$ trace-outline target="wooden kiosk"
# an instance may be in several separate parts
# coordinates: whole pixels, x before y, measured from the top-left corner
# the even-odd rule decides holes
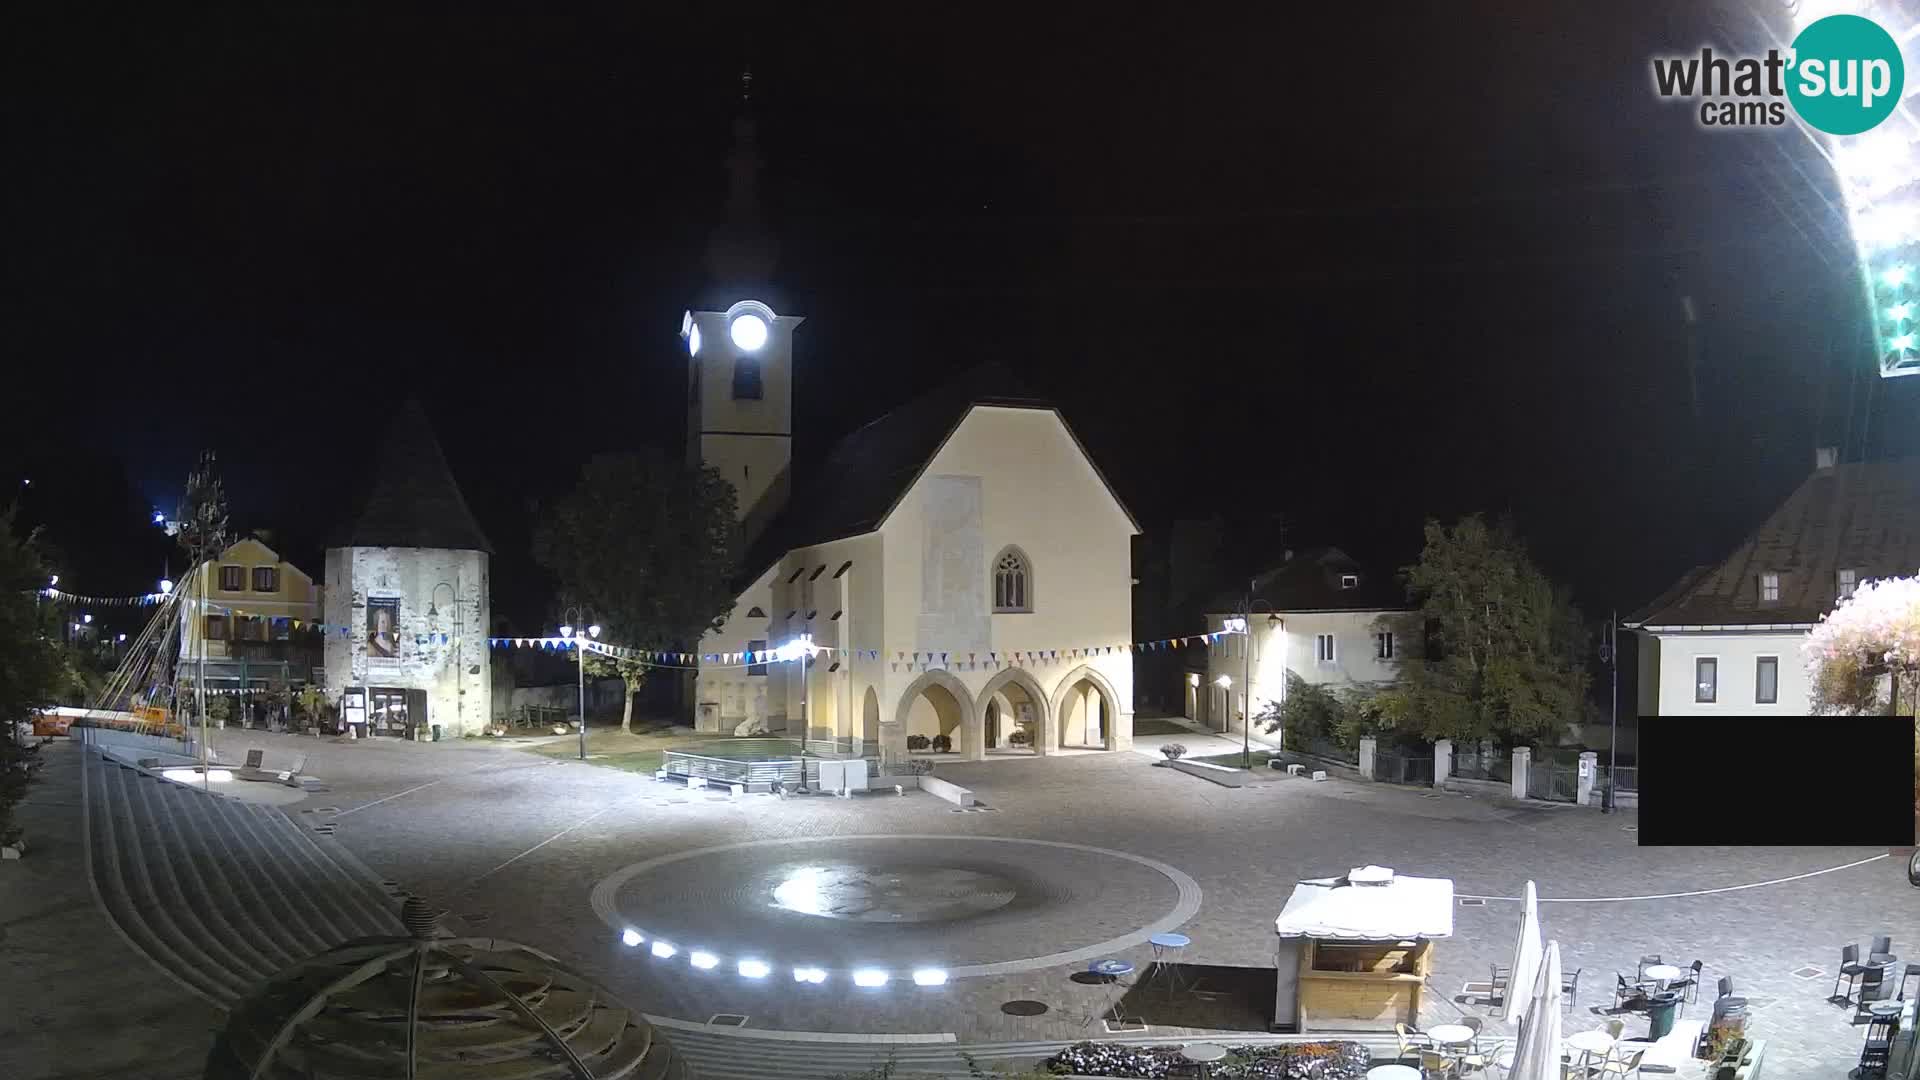
[[[1400,877],[1388,868],[1367,865],[1340,877],[1299,882],[1277,920],[1277,988],[1273,1029],[1277,1031],[1391,1031],[1397,1022],[1417,1027],[1434,940],[1452,936],[1453,885],[1450,879]]]

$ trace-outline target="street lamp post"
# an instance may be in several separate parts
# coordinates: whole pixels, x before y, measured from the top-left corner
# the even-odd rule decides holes
[[[1606,813],[1613,813],[1615,801],[1615,776],[1617,768],[1618,670],[1617,641],[1617,612],[1610,611],[1609,620],[1603,646],[1603,655],[1609,664],[1612,702],[1610,716],[1609,768],[1602,809]]]
[[[1251,632],[1252,622],[1251,618],[1252,590],[1258,581],[1250,582],[1242,617],[1225,619],[1225,629],[1231,633],[1240,633],[1243,637],[1243,670],[1242,689],[1243,705],[1240,718],[1243,730],[1243,768],[1251,769],[1250,735],[1252,699],[1251,662],[1252,639]],[[1269,607],[1268,625],[1270,629],[1280,624],[1280,617],[1263,600],[1263,605]],[[1225,688],[1231,685],[1231,680],[1224,675],[1218,684]],[[1229,697],[1228,708],[1233,707]]]
[[[809,666],[818,649],[814,644],[811,635],[804,634],[776,650],[776,660],[798,661],[803,691],[802,714],[802,728],[799,741],[799,774],[796,793],[808,793],[805,762],[807,741],[810,734],[810,675]]]
[[[584,700],[584,650],[588,641],[599,637],[602,628],[596,623],[576,628],[575,621],[585,621],[586,613],[579,607],[569,607],[563,614],[568,620],[560,628],[560,636],[573,642],[578,668],[579,718],[579,759],[585,762],[587,755],[587,725]]]

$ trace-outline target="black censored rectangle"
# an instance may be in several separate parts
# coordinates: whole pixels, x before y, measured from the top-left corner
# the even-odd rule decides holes
[[[1637,758],[1638,840],[1641,846],[1833,846],[1912,847],[1916,841],[1915,721],[1912,716],[1646,716],[1639,721]]]

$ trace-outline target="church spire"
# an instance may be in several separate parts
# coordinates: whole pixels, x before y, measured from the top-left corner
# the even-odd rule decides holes
[[[752,73],[749,67],[742,72],[740,109],[733,123],[733,147],[726,161],[728,192],[725,210],[726,220],[710,234],[705,266],[716,285],[728,288],[751,288],[768,284],[777,260],[777,244],[764,224],[758,194],[758,174],[764,163],[759,152],[751,99]]]

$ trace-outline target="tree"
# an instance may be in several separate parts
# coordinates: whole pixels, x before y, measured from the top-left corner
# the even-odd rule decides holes
[[[1898,715],[1902,704],[1911,710],[1920,699],[1920,578],[1892,578],[1863,583],[1836,610],[1824,616],[1803,645],[1815,713]]]
[[[0,513],[0,724],[5,726],[4,738],[0,738],[0,845],[12,845],[19,839],[19,829],[13,822],[13,810],[25,796],[39,764],[37,745],[28,745],[17,737],[18,725],[28,721],[35,712],[53,703],[65,676],[66,664],[58,644],[40,628],[40,590],[46,586],[47,571],[35,548],[35,536],[20,537],[15,531],[15,511],[10,508]]]
[[[574,490],[544,512],[535,537],[535,559],[555,577],[560,591],[556,607],[580,606],[603,627],[601,640],[633,648],[681,650],[722,623],[733,607],[733,575],[740,553],[734,489],[714,468],[681,464],[655,451],[598,455],[586,465]],[[588,653],[587,670],[621,678],[625,685],[622,730],[631,732],[633,701],[650,667],[642,660]]]
[[[1419,608],[1410,615],[1387,620],[1404,641],[1425,641],[1424,656],[1419,649],[1399,661],[1400,679],[1374,697],[1379,724],[1427,739],[1496,740],[1515,743],[1542,739],[1579,720],[1589,677],[1585,664],[1589,634],[1569,597],[1534,566],[1510,525],[1490,526],[1473,515],[1448,528],[1429,520],[1421,560],[1404,571]]]

